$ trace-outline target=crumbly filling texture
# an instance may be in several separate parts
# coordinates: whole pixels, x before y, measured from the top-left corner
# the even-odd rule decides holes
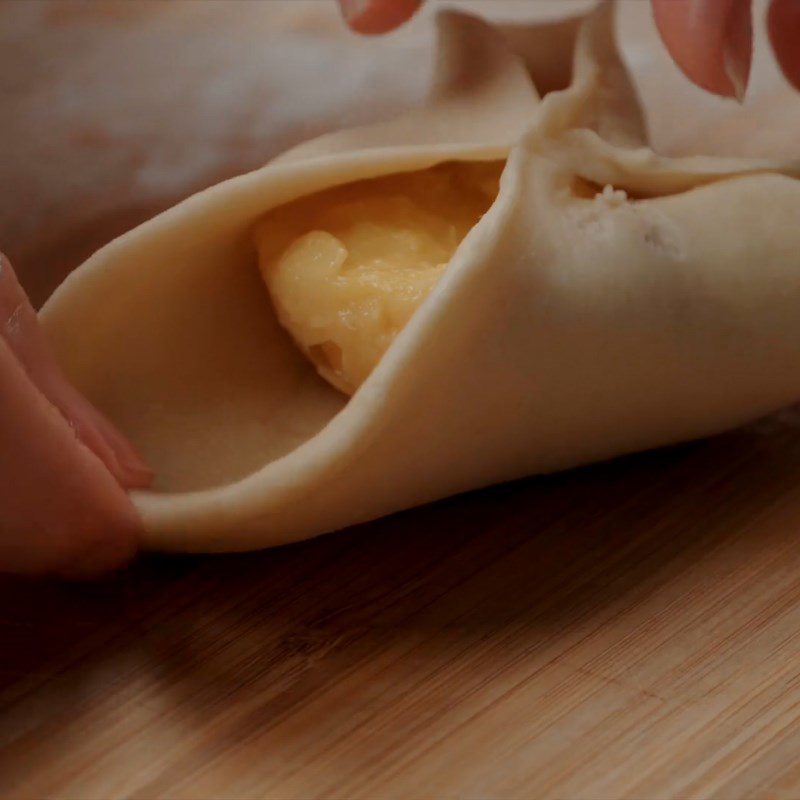
[[[280,321],[326,379],[349,395],[366,379],[400,331],[436,285],[459,244],[490,207],[498,193],[503,162],[449,162],[424,170],[361,181],[327,190],[272,210],[257,225],[255,236],[260,268]]]

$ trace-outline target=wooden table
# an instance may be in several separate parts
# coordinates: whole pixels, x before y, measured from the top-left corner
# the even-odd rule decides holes
[[[425,798],[798,798],[800,785],[800,411],[778,417],[710,441],[472,494],[311,542],[269,552],[231,557],[146,557],[122,575],[94,586],[0,580],[0,798]],[[15,202],[0,204],[0,237],[37,301],[92,247],[200,185],[260,163],[287,143],[343,121],[356,122],[415,101],[424,81],[396,69],[428,52],[412,31],[379,43],[346,41],[329,7],[316,3],[79,3],[0,3],[0,95],[13,100],[0,131],[0,185]],[[781,124],[764,139],[751,136],[759,111],[716,141],[725,149],[796,148],[800,104],[780,101]],[[282,65],[291,54],[296,75],[315,73],[302,59],[315,57],[336,80],[307,102],[318,117],[297,111]],[[654,113],[686,134],[696,115],[674,112],[699,96],[688,91],[676,106],[658,105]],[[661,62],[654,83],[679,82]]]
[[[148,558],[114,580],[95,586],[38,585],[9,579],[0,584],[0,796],[86,798],[338,798],[505,797],[510,798],[799,797],[800,783],[800,439],[797,416],[703,443],[477,493],[318,540],[265,553],[232,557]]]

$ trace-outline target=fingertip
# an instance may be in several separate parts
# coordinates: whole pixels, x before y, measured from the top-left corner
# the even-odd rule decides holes
[[[91,449],[106,465],[123,488],[128,489],[144,489],[150,486],[154,478],[154,472],[149,468],[132,442],[116,428],[106,416],[69,385],[61,393],[61,409],[83,443]]]
[[[748,83],[752,56],[751,0],[652,0],[653,15],[659,33],[671,57],[687,78],[701,88],[718,95],[742,100]]]
[[[394,30],[412,17],[422,4],[422,0],[339,0],[340,7],[345,21],[352,30],[363,35],[378,35]]]
[[[50,568],[43,571],[51,575],[69,580],[95,580],[125,568],[133,561],[140,547],[142,536],[142,521],[129,496],[104,475],[102,465],[85,463],[81,465],[99,473],[90,485],[86,475],[78,474],[73,480],[65,475],[62,490],[69,498],[57,515],[54,507],[51,514],[45,516],[40,525],[50,529],[38,531],[45,545],[42,549],[49,552]],[[73,457],[80,460],[92,461],[95,457],[88,452],[77,452]]]
[[[79,440],[64,417],[37,388],[4,338],[0,336],[0,522],[0,570],[32,575],[65,575],[71,577],[87,577],[115,569],[132,559],[141,539],[142,523],[130,498],[99,458]]]
[[[61,578],[78,581],[96,580],[112,574],[130,565],[136,555],[139,545],[138,523],[130,520],[118,521],[112,534],[101,529],[94,531],[92,536],[82,542],[79,548],[68,553],[56,573]]]
[[[778,63],[785,77],[795,89],[800,90],[800,0],[773,0],[769,7],[767,17],[767,25],[769,37]]]
[[[93,404],[71,385],[61,371],[37,316],[16,276],[8,259],[0,253],[0,337],[6,341],[36,387],[64,417],[80,440],[100,459],[124,488],[145,488],[151,484],[153,475],[134,446]]]

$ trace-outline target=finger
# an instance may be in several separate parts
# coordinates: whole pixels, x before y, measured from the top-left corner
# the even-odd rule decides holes
[[[369,35],[385,33],[398,27],[412,17],[421,5],[422,0],[339,0],[342,13],[348,25],[356,32]]]
[[[767,19],[767,25],[770,39],[778,62],[785,77],[796,89],[800,90],[800,0],[773,0],[769,8]]]
[[[76,436],[63,416],[39,391],[17,359],[5,339],[0,340],[0,570],[27,573],[58,573],[74,577],[90,576],[117,567],[132,557],[139,539],[140,520],[127,495],[101,461]]]
[[[702,88],[719,95],[743,99],[749,78],[752,55],[752,25],[751,0],[652,0],[654,16],[658,30],[672,58],[689,79]]]
[[[122,485],[128,488],[145,488],[152,480],[152,474],[133,447],[120,432],[65,379],[54,357],[36,316],[8,261],[0,253],[0,335],[8,344],[36,387],[64,416],[82,442],[94,452]]]

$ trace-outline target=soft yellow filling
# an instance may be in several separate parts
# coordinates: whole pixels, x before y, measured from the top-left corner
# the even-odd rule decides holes
[[[324,191],[273,210],[262,219],[255,230],[259,265],[280,321],[315,364],[320,374],[344,392],[351,393],[367,378],[393,340],[434,287],[463,238],[489,208],[497,195],[503,162],[449,162],[425,170],[362,181]]]

